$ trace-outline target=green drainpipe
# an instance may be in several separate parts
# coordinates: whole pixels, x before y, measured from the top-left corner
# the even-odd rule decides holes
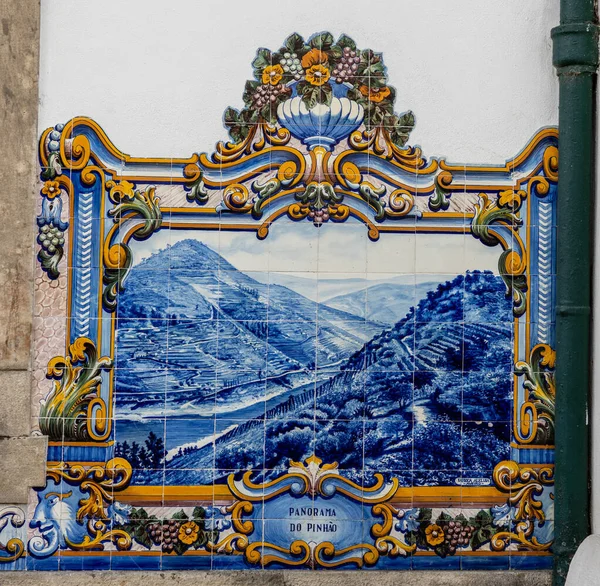
[[[598,64],[598,32],[595,0],[561,0],[561,24],[552,30],[553,46],[553,60],[559,79],[559,147],[557,287],[556,328],[557,349],[556,392],[556,431],[554,585],[564,585],[570,562],[578,546],[590,532],[589,479],[589,422],[591,302],[591,273],[594,207],[595,129],[595,87]]]

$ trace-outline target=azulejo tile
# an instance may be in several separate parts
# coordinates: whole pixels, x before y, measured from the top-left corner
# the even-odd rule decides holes
[[[556,150],[556,130],[541,130],[511,167],[452,165],[405,145],[415,120],[388,83],[382,55],[358,47],[346,34],[336,39],[324,31],[306,39],[294,34],[272,51],[260,49],[253,64],[256,78],[246,85],[243,110],[228,109],[224,117],[231,139],[210,153],[181,158],[116,160],[95,122],[81,117],[69,126],[69,139],[56,127],[57,140],[85,138],[97,159],[106,161],[107,193],[85,188],[85,163],[64,160],[45,134],[41,150],[45,181],[59,181],[56,164],[72,184],[77,205],[72,215],[59,216],[44,203],[63,195],[41,192],[41,225],[58,227],[65,242],[38,244],[39,273],[36,283],[34,420],[50,437],[47,486],[31,495],[28,535],[19,537],[28,554],[8,563],[35,569],[431,569],[546,567],[553,538],[554,344],[555,176],[546,159]],[[514,500],[529,492],[535,482],[545,521]],[[519,191],[542,179],[550,184],[545,199],[531,192],[525,209]],[[529,524],[526,536],[513,534],[517,522]],[[82,519],[102,521],[93,532]],[[0,529],[0,545],[12,537]]]

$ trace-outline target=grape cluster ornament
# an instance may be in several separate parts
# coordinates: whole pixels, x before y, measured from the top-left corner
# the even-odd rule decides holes
[[[65,241],[63,232],[57,227],[51,224],[52,225],[44,225],[39,228],[38,241],[42,248],[51,254],[55,253],[58,247],[64,245]]]
[[[293,76],[296,81],[299,81],[304,73],[304,71],[301,65],[301,62],[296,53],[292,53],[286,52],[283,57],[279,62],[282,67],[284,72],[288,73]]]
[[[361,60],[356,51],[347,46],[343,50],[342,56],[336,67],[332,70],[332,75],[335,79],[336,83],[340,84],[351,80],[349,79],[356,75]]]
[[[270,104],[275,104],[280,97],[288,97],[291,93],[291,89],[281,83],[276,85],[262,85],[257,88],[253,97],[254,103],[257,108],[261,109]]]

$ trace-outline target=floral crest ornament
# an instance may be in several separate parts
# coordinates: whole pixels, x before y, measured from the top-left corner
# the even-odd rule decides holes
[[[411,111],[395,112],[396,89],[389,87],[382,55],[369,49],[360,49],[350,37],[342,35],[336,40],[329,32],[320,32],[306,40],[297,33],[290,35],[276,52],[261,47],[253,61],[254,79],[246,81],[243,95],[244,107],[240,110],[230,107],[224,111],[224,123],[232,141],[219,144],[211,157],[199,154],[199,164],[188,165],[184,172],[188,180],[188,199],[204,206],[209,200],[209,190],[221,187],[224,191],[221,210],[236,213],[251,213],[255,219],[260,219],[273,200],[291,193],[296,201],[288,208],[288,215],[295,220],[309,219],[317,227],[328,221],[343,222],[351,215],[360,217],[360,212],[343,202],[346,195],[357,196],[376,212],[375,220],[381,223],[386,217],[399,218],[410,214],[414,204],[412,196],[401,189],[388,194],[385,186],[376,184],[366,177],[365,168],[349,158],[353,154],[382,156],[405,170],[413,171],[427,165],[419,149],[405,146],[416,120]],[[257,166],[261,160],[257,155],[271,153],[270,170],[276,174],[256,178],[247,186],[233,179],[217,185],[211,179],[211,172],[218,165],[228,169]],[[345,140],[350,149],[335,153],[335,147]],[[377,240],[378,230],[370,225],[369,237]],[[298,149],[291,141],[292,137],[306,148]],[[267,236],[267,230],[258,232],[259,239]]]
[[[297,33],[290,35],[276,52],[260,47],[253,62],[254,79],[246,82],[243,98],[245,107],[239,111],[230,107],[225,110],[224,121],[233,142],[238,143],[248,137],[255,125],[278,123],[311,149],[320,146],[329,151],[343,138],[348,136],[363,123],[367,132],[380,129],[396,147],[404,147],[416,120],[410,110],[398,115],[394,110],[396,90],[389,86],[382,55],[369,49],[360,49],[350,37],[342,34],[336,42],[330,33],[321,31],[306,41]]]

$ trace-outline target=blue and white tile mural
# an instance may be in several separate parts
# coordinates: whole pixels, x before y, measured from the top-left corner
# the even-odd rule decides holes
[[[260,48],[252,65],[255,77],[245,84],[243,110],[225,109],[224,120],[231,141],[218,143],[214,152],[173,159],[136,158],[122,153],[92,119],[80,117],[46,130],[40,140],[41,177],[36,280],[36,419],[40,432],[50,437],[46,488],[33,491],[26,524],[12,509],[0,513],[0,567],[38,569],[227,569],[264,568],[495,569],[548,567],[552,559],[554,418],[554,231],[558,157],[556,128],[541,128],[521,152],[505,163],[471,166],[428,157],[408,140],[416,119],[388,81],[382,55],[356,46],[352,38],[319,33],[307,39],[293,33],[276,52]]]
[[[510,457],[513,345],[512,305],[502,278],[490,270],[468,270],[458,275],[377,273],[366,266],[366,235],[352,227],[347,235],[343,226],[323,226],[314,241],[319,252],[339,254],[337,240],[342,239],[347,257],[337,257],[339,272],[326,273],[322,291],[320,273],[310,262],[314,251],[298,248],[296,261],[310,270],[275,273],[235,269],[237,251],[256,247],[254,234],[222,234],[203,243],[193,230],[171,234],[170,242],[133,266],[117,311],[115,399],[116,453],[132,461],[135,481],[161,483],[163,473],[147,445],[156,446],[159,437],[170,484],[188,484],[187,471],[194,470],[194,482],[225,481],[231,470],[252,470],[268,481],[289,467],[289,460],[303,461],[316,451],[326,453],[357,482],[365,470],[409,473],[426,470],[428,482],[439,482],[449,476],[476,475],[478,483],[490,484],[494,464]],[[306,223],[294,231],[273,229],[270,257],[282,265],[299,235],[312,240],[314,228]],[[493,266],[496,252],[471,243],[469,262]],[[403,244],[401,234],[384,240],[390,251]],[[434,237],[442,248],[447,237]],[[400,262],[393,270],[406,269]]]

